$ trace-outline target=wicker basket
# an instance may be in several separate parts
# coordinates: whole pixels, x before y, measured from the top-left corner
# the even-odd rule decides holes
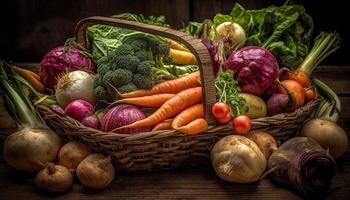
[[[96,151],[105,153],[111,155],[114,159],[115,167],[124,171],[131,172],[143,172],[157,170],[165,170],[180,167],[191,167],[209,163],[210,155],[210,150],[217,140],[225,136],[233,133],[232,127],[228,126],[216,126],[214,119],[211,115],[210,108],[216,101],[211,60],[207,49],[200,40],[181,32],[167,28],[155,26],[112,18],[102,17],[91,17],[79,21],[76,27],[75,33],[77,42],[89,49],[90,45],[86,37],[86,28],[91,25],[96,24],[100,24],[111,25],[149,33],[172,39],[181,42],[196,56],[201,74],[203,101],[206,119],[210,125],[208,131],[199,135],[187,136],[174,130],[167,130],[141,133],[132,135],[102,132],[98,130],[92,129],[84,126],[74,119],[65,116],[61,116],[53,112],[48,108],[44,106],[39,106],[38,110],[47,125],[59,134],[70,140],[78,140],[88,145]],[[266,117],[252,120],[252,129],[266,131],[273,135],[278,141],[282,141],[292,137],[296,134],[296,130],[310,117],[317,107],[319,103],[319,98],[309,102],[304,106],[291,113],[286,113],[280,114],[270,117]]]

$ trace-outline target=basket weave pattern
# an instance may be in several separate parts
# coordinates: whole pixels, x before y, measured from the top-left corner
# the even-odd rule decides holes
[[[159,170],[165,170],[180,167],[189,167],[207,164],[210,157],[210,150],[217,140],[223,137],[234,133],[232,129],[229,125],[223,126],[215,126],[215,121],[210,112],[210,108],[216,100],[214,82],[214,78],[211,61],[208,51],[201,41],[186,34],[178,31],[167,28],[148,25],[111,18],[101,17],[92,17],[81,20],[76,27],[76,41],[89,49],[89,43],[86,37],[86,29],[89,25],[96,24],[103,24],[112,25],[142,31],[176,40],[182,42],[196,57],[201,75],[201,79],[203,98],[203,102],[206,120],[211,125],[206,132],[198,135],[188,136],[180,132],[173,130],[154,131],[135,134],[123,134],[104,132],[83,126],[81,123],[69,117],[58,115],[46,106],[38,106],[38,111],[48,126],[57,133],[69,140],[78,140],[88,145],[95,151],[111,155],[114,161],[116,168],[130,172],[141,172]],[[296,135],[296,130],[314,113],[319,103],[318,98],[291,113],[285,113],[267,117],[252,120],[252,130],[259,130],[268,132],[275,137],[277,141],[283,141]]]

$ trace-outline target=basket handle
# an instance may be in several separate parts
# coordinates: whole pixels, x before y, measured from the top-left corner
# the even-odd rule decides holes
[[[201,80],[203,99],[204,110],[206,119],[209,124],[213,124],[215,121],[214,117],[211,114],[211,109],[212,105],[216,102],[216,92],[214,84],[214,76],[212,68],[212,64],[210,56],[208,50],[200,40],[182,32],[168,28],[140,23],[138,22],[123,20],[115,18],[96,16],[83,19],[78,22],[75,28],[75,32],[76,42],[84,46],[85,48],[90,49],[90,45],[87,36],[86,31],[87,27],[92,25],[97,24],[109,25],[133,30],[152,34],[172,39],[176,41],[180,42],[186,46],[196,57],[200,72],[201,76]]]

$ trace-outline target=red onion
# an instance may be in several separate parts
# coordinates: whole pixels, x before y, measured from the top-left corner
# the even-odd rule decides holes
[[[94,107],[88,102],[84,100],[75,100],[68,104],[65,108],[65,114],[79,121],[82,121],[82,119],[94,113]]]
[[[99,130],[101,125],[98,117],[96,116],[98,115],[93,114],[95,115],[91,115],[86,117],[82,119],[81,123],[86,126],[89,127]]]
[[[150,131],[150,127],[130,128],[121,129],[114,131],[113,130],[122,126],[130,124],[136,121],[144,119],[145,117],[144,113],[138,108],[136,106],[123,104],[114,107],[107,112],[104,116],[102,120],[102,125],[101,130],[107,132],[113,131],[114,132],[124,134],[129,134]]]

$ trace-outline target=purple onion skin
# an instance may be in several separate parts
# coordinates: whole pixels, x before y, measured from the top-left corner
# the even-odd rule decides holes
[[[65,116],[65,112],[63,108],[61,106],[57,105],[49,105],[48,107],[54,112],[59,115],[61,116]]]
[[[116,133],[125,134],[131,134],[150,131],[150,127],[128,128],[121,129],[113,131],[113,130],[122,126],[130,124],[136,121],[144,119],[145,117],[144,113],[137,107],[132,105],[121,104],[121,105],[116,106],[109,110],[104,116],[102,120],[102,126],[101,130],[105,132],[109,132],[112,131]]]
[[[328,192],[331,186],[332,178],[334,177],[336,169],[336,164],[333,157],[316,142],[313,139],[305,137],[295,137],[283,143],[270,157],[268,161],[268,169],[273,171],[270,174],[273,179],[278,183],[285,185],[292,185],[302,193],[307,196],[313,197],[317,196],[321,196]]]
[[[290,106],[289,101],[290,101],[288,95],[284,94],[275,94],[271,96],[266,103],[267,105],[268,114],[271,116],[281,113],[290,111],[293,108],[287,108]]]
[[[277,62],[272,53],[264,48],[253,46],[248,46],[233,52],[225,62],[224,65],[224,70],[233,70],[235,73],[235,79],[237,80],[242,92],[249,93],[259,96],[269,89],[273,83],[278,77],[278,66]]]
[[[202,35],[201,38],[202,42],[206,47],[207,48],[212,62],[213,68],[213,72],[215,77],[216,76],[218,72],[220,67],[220,63],[217,56],[218,46],[213,44],[214,43],[207,39]]]
[[[96,69],[96,66],[90,58],[86,57],[80,53],[78,49],[74,48],[70,48],[65,51],[63,46],[60,46],[53,49],[45,55],[41,62],[40,69],[40,79],[43,84],[49,89],[54,90],[56,86],[59,76],[65,73],[72,71],[80,70],[89,72],[94,73]]]
[[[84,119],[80,122],[85,126],[99,130],[101,126],[99,118],[94,114],[95,115],[91,115],[84,118],[82,118]]]
[[[93,105],[92,105],[88,102],[84,100],[75,100],[68,104],[65,108],[65,115],[69,116],[79,121],[80,122],[86,117],[90,115],[95,112],[94,109]]]

